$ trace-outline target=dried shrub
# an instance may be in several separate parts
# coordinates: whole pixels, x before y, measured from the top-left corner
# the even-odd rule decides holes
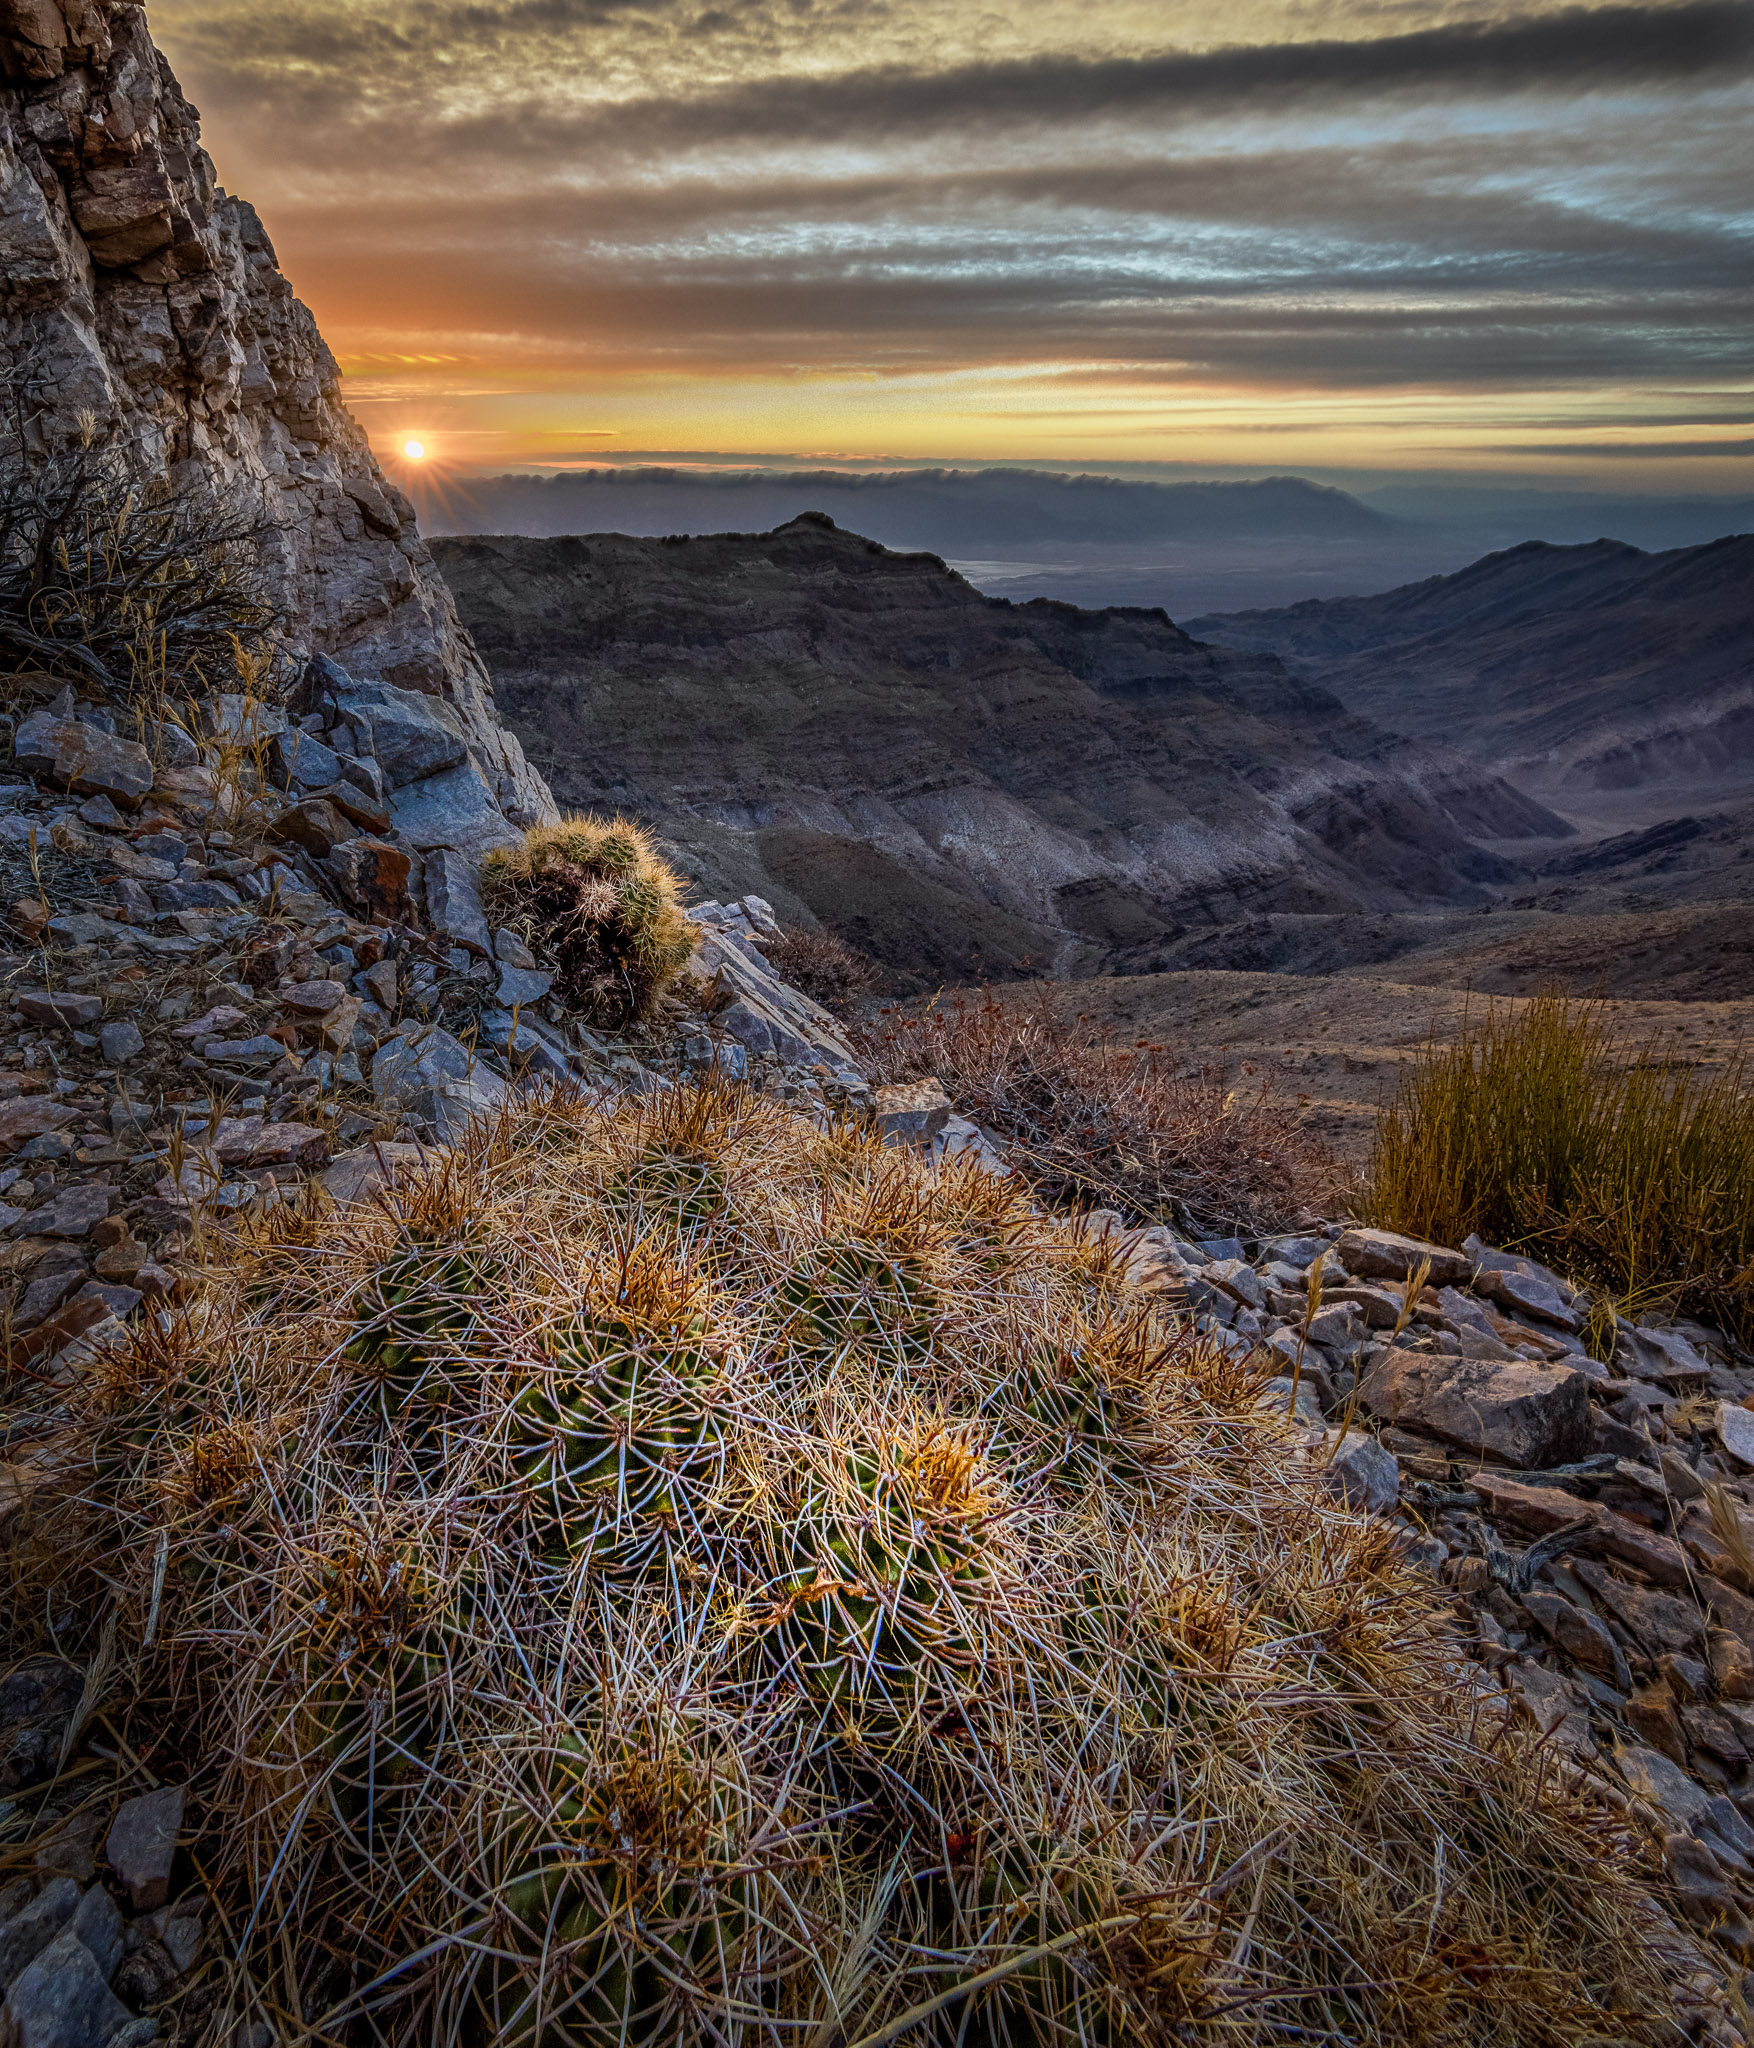
[[[828,929],[788,926],[765,949],[765,957],[782,979],[838,1015],[876,992],[881,978],[876,964]]]
[[[227,1957],[174,2027],[187,2048],[217,2048],[257,2013],[312,2041],[749,2048],[787,2041],[1150,2044],[1319,2039],[1473,2047],[1671,2039],[1671,1991],[1699,1959],[1635,1882],[1623,1837],[1556,1784],[1545,1747],[1459,1685],[1455,1627],[1391,1530],[1324,1495],[1251,1376],[1098,1271],[1014,1181],[928,1162],[729,1088],[605,1108],[561,1093],[482,1126],[424,1181],[336,1215],[277,1211],[252,1223],[196,1298],[139,1326],[86,1380],[8,1418],[36,1476],[0,1617],[15,1652],[103,1653],[112,1674],[100,1749],[194,1776],[192,1864],[216,1892]]]
[[[495,921],[518,932],[553,969],[559,994],[592,1022],[613,1030],[648,1015],[693,954],[697,935],[680,906],[680,880],[657,853],[645,829],[628,820],[573,817],[527,831],[518,847],[491,851],[483,864],[482,897]]]
[[[1016,1000],[959,997],[919,1012],[888,1008],[854,1026],[854,1043],[874,1079],[888,1083],[938,1077],[963,1113],[1008,1140],[1044,1196],[1053,1202],[1114,1204],[1135,1214],[1178,1223],[1200,1235],[1280,1229],[1321,1198],[1329,1183],[1329,1164],[1275,1075],[1244,1072],[1239,1086],[1213,1067],[1189,1075],[1161,1045],[1123,1045],[1085,1020],[1062,1017],[1049,990],[1039,990]]]
[[[125,448],[92,428],[70,446],[48,454],[32,451],[16,421],[0,441],[0,670],[63,682],[155,721],[176,705],[230,684],[243,663],[257,696],[278,692],[273,610],[262,574],[263,545],[270,529],[259,509],[142,474]]]
[[[1616,1029],[1599,1005],[1546,994],[1519,1008],[1490,1006],[1450,1044],[1432,1043],[1404,1072],[1397,1097],[1379,1118],[1364,1203],[1376,1221],[1440,1243],[1459,1244],[1469,1233],[1532,1253],[1640,1311],[1661,1304],[1754,1341],[1754,1073],[1741,1052],[1714,1073],[1700,1076],[1669,1042],[1638,1039]]]

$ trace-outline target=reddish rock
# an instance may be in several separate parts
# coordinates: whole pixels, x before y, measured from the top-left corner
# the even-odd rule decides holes
[[[357,828],[324,798],[308,798],[285,808],[268,828],[265,836],[272,842],[296,844],[320,858],[328,855],[332,848],[354,836]]]
[[[20,1014],[39,1025],[85,1028],[99,1021],[103,1014],[103,1001],[96,995],[66,991],[27,990],[19,994],[18,1003]]]
[[[415,915],[410,890],[413,863],[409,853],[383,840],[355,838],[333,848],[324,864],[350,901],[367,917],[388,923],[408,923]]]
[[[44,1096],[29,1096],[19,1098],[0,1107],[0,1152],[14,1151],[33,1138],[58,1131],[76,1118],[75,1111]]]
[[[1369,1412],[1399,1427],[1523,1469],[1539,1469],[1583,1456],[1590,1444],[1588,1381],[1580,1372],[1523,1362],[1476,1359],[1389,1349],[1376,1360],[1359,1386],[1360,1401]]]
[[[320,979],[300,983],[277,991],[281,1005],[303,1017],[322,1017],[335,1009],[347,994],[343,983],[329,979]]]
[[[1590,1503],[1557,1487],[1530,1487],[1484,1467],[1469,1477],[1490,1518],[1531,1540],[1582,1520],[1590,1525],[1573,1546],[1575,1554],[1609,1558],[1633,1567],[1659,1586],[1701,1591],[1715,1582],[1702,1578],[1678,1543],[1637,1525],[1598,1503]],[[1741,1603],[1754,1613],[1754,1603]]]
[[[214,1149],[222,1165],[250,1168],[291,1165],[312,1170],[327,1165],[330,1155],[329,1139],[322,1130],[297,1122],[270,1123],[251,1119],[225,1119],[220,1123]]]

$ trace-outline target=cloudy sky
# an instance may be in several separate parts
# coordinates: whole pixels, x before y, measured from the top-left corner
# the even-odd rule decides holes
[[[1639,490],[1746,490],[1754,473],[1754,7],[1715,0],[1503,11],[1464,0],[1018,0],[1001,12],[964,0],[275,0],[154,0],[153,28],[199,107],[223,181],[258,204],[293,283],[316,311],[380,448],[413,436],[458,470],[561,466],[656,454],[1036,462],[1205,474],[1502,475]]]

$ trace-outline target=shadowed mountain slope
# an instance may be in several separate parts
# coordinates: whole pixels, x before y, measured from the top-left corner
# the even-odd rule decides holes
[[[1515,872],[1468,838],[1562,835],[1559,820],[1455,754],[1395,739],[1267,656],[1198,646],[1160,611],[989,600],[930,554],[895,554],[809,514],[770,533],[661,540],[618,536],[442,539],[438,557],[514,726],[570,807],[626,807],[658,824],[713,893],[758,888],[789,914],[833,923],[909,983],[1049,967],[1091,972],[1119,949],[1266,909],[1314,912],[1469,904]]]
[[[1463,571],[1374,596],[1313,602],[1272,611],[1206,615],[1189,623],[1199,638],[1283,657],[1300,675],[1332,689],[1349,707],[1414,736],[1439,737],[1550,800],[1595,792],[1754,785],[1754,535],[1653,555],[1608,539],[1572,548],[1534,542],[1485,558]]]

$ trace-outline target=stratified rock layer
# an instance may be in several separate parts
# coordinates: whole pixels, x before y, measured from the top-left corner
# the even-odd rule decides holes
[[[71,439],[89,419],[122,438],[141,474],[242,497],[261,507],[274,529],[270,569],[280,610],[295,645],[334,656],[353,677],[447,700],[483,787],[473,811],[551,816],[551,796],[497,718],[486,673],[463,634],[406,499],[384,475],[341,397],[339,367],[284,276],[255,210],[220,189],[200,141],[197,117],[150,38],[143,7],[114,0],[0,0],[0,345],[12,370],[11,398],[43,450]],[[489,817],[477,840],[506,836]]]

